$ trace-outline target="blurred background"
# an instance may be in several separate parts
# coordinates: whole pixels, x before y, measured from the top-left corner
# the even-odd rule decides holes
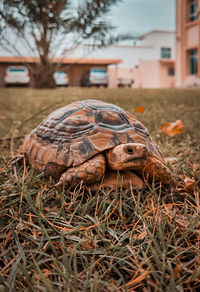
[[[1,1],[0,22],[0,87],[22,85],[43,88],[53,88],[59,86],[111,87],[150,88],[195,87],[200,87],[200,64],[199,60],[200,48],[200,0],[128,0],[120,1],[114,0],[108,1],[102,0],[90,1],[78,0],[70,2],[65,0],[51,1],[33,1],[31,5],[27,0],[21,1],[17,0],[11,1]]]

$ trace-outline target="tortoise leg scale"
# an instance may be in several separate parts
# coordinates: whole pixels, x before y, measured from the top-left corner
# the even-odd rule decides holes
[[[59,188],[63,186],[63,183],[66,187],[70,187],[74,188],[75,187],[82,182],[86,185],[92,184],[101,180],[105,173],[106,163],[105,159],[103,155],[100,154],[93,157],[87,161],[75,167],[70,168],[65,172],[61,175],[61,177],[59,181],[54,187]]]
[[[153,178],[154,176],[155,180],[160,180],[163,184],[168,185],[175,187],[177,183],[171,172],[167,166],[166,166],[158,160],[154,158],[148,160],[147,163],[146,167],[144,167],[143,171],[143,175],[148,178],[148,176],[152,178]]]

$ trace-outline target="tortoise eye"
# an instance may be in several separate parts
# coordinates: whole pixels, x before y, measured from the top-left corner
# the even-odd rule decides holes
[[[130,147],[128,147],[127,146],[126,151],[128,154],[133,154],[134,152],[132,148]]]

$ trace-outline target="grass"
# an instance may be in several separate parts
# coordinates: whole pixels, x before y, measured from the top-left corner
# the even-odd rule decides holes
[[[175,90],[89,89],[73,88],[53,90],[39,90],[16,88],[0,90],[0,259],[0,292],[7,291],[142,291],[197,291],[200,287],[200,219],[199,172],[199,130],[200,90]],[[88,190],[80,189],[58,192],[53,188],[54,181],[34,172],[28,165],[19,163],[11,168],[7,167],[10,158],[16,154],[26,134],[54,109],[77,100],[95,98],[114,103],[133,113],[138,106],[145,106],[144,114],[135,113],[136,117],[145,124],[166,157],[177,157],[177,162],[171,168],[179,182],[179,188],[175,190],[163,190],[157,185],[149,186],[143,191],[132,189],[127,191],[119,190],[112,192],[100,190],[93,194]],[[160,130],[161,124],[181,119],[184,125],[184,132],[172,138],[164,135]]]

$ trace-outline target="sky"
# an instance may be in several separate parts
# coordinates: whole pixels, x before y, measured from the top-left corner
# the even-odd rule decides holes
[[[113,6],[110,15],[109,19],[111,20],[113,25],[117,26],[117,31],[123,33],[129,32],[138,34],[153,30],[166,30],[175,31],[175,0],[121,0],[123,1],[116,6]]]

